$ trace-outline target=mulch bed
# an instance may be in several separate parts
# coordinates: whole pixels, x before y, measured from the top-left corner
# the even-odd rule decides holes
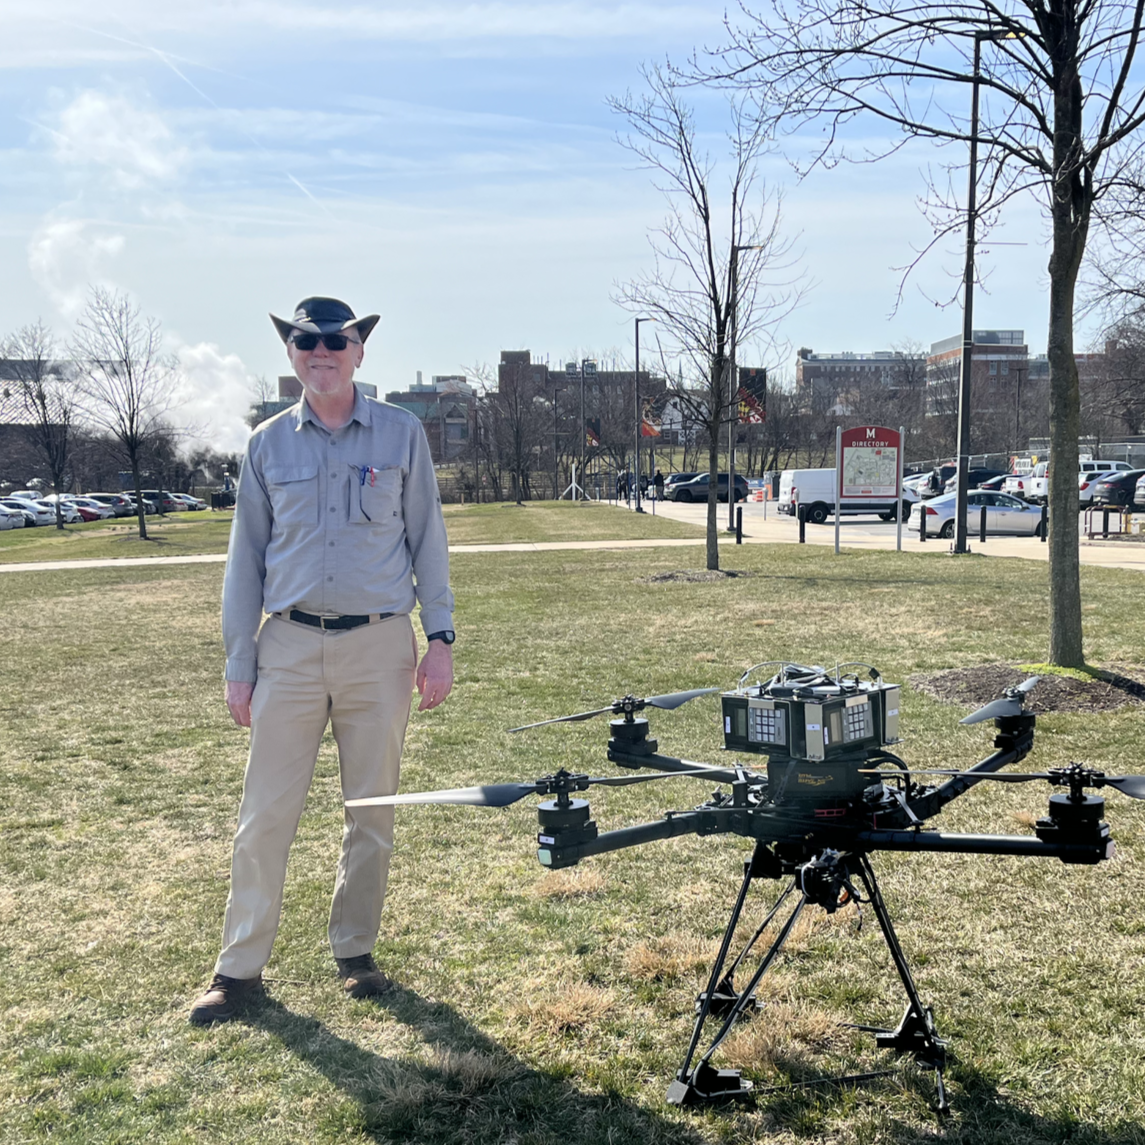
[[[1103,671],[1103,678],[1081,680],[1066,676],[1044,675],[1026,698],[1026,710],[1034,714],[1056,711],[1069,712],[1096,712],[1113,710],[1129,704],[1145,704],[1145,667],[1134,665],[1113,665]],[[977,708],[1000,696],[1005,689],[1020,683],[1031,675],[1004,662],[909,676],[908,683],[914,688],[940,701]]]

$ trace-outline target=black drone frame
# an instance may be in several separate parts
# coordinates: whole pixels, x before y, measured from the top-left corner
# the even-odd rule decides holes
[[[847,763],[859,777],[870,773],[873,798],[847,801],[785,798],[785,790],[769,791],[769,776],[742,767],[722,768],[659,754],[646,719],[635,714],[647,706],[669,710],[714,688],[641,699],[627,696],[606,708],[542,723],[566,722],[612,712],[607,758],[636,774],[592,778],[563,771],[534,781],[350,800],[346,804],[448,803],[503,807],[531,795],[556,796],[539,805],[538,859],[551,870],[571,866],[585,858],[679,836],[735,834],[755,841],[705,990],[697,998],[695,1023],[687,1052],[667,1093],[669,1103],[687,1105],[751,1098],[754,1086],[736,1070],[715,1068],[712,1059],[739,1019],[757,1007],[756,990],[788,940],[804,907],[817,904],[830,913],[851,902],[870,905],[907,997],[905,1013],[894,1029],[857,1024],[854,1028],[874,1034],[877,1047],[908,1055],[935,1073],[937,1110],[948,1111],[945,1087],[946,1043],[937,1033],[931,1008],[923,1004],[876,880],[871,854],[880,851],[999,855],[1054,858],[1068,864],[1097,864],[1112,857],[1114,845],[1103,816],[1104,800],[1085,789],[1110,785],[1134,798],[1145,799],[1145,776],[1111,776],[1076,765],[1042,774],[1000,772],[1001,768],[1024,759],[1033,746],[1036,717],[1023,711],[1023,697],[1035,681],[1031,679],[961,722],[976,723],[992,717],[997,732],[992,753],[966,772],[936,772],[949,777],[934,787],[914,783],[904,762],[885,750],[871,750]],[[983,779],[1017,782],[1044,780],[1070,791],[1050,796],[1049,815],[1037,821],[1034,836],[949,833],[924,830],[922,824]],[[572,797],[594,785],[623,786],[681,775],[728,784],[690,811],[670,811],[656,821],[598,834],[586,800]],[[752,883],[760,879],[789,880],[768,913],[733,959],[731,951]],[[734,982],[747,957],[786,906],[788,914],[742,990]],[[802,1083],[857,1082],[894,1071],[881,1071]],[[701,1052],[707,1024],[719,1020],[719,1028]],[[871,764],[892,765],[900,770],[882,771]]]
[[[697,998],[697,1015],[688,1050],[667,1095],[669,1103],[684,1105],[749,1098],[754,1087],[735,1070],[713,1068],[711,1060],[738,1020],[755,1006],[755,991],[788,939],[805,905],[815,904],[831,912],[851,901],[870,904],[907,997],[906,1011],[895,1029],[861,1025],[854,1028],[874,1033],[877,1047],[908,1055],[935,1073],[938,1111],[948,1111],[945,1089],[946,1043],[936,1032],[931,1008],[923,1004],[878,885],[870,855],[876,850],[1048,857],[1072,864],[1095,864],[1111,857],[1114,847],[1101,814],[1105,801],[1080,791],[1094,773],[1077,768],[1070,795],[1051,798],[1051,818],[1039,821],[1039,837],[950,833],[923,830],[921,824],[982,779],[1026,756],[1032,747],[1035,717],[1024,713],[996,718],[995,751],[974,767],[902,803],[895,816],[910,826],[882,828],[861,823],[856,817],[811,811],[803,816],[767,801],[767,777],[744,770],[715,768],[649,751],[645,720],[614,720],[607,758],[620,766],[708,778],[731,785],[730,793],[719,791],[693,811],[668,813],[658,821],[596,834],[585,801],[570,799],[557,775],[546,789],[558,797],[540,808],[541,863],[554,868],[569,866],[583,858],[683,835],[738,834],[756,841],[704,992]],[[757,878],[791,880],[751,938],[728,966],[734,936],[752,884]],[[737,991],[733,976],[791,896],[795,903],[745,988]],[[697,1056],[708,1019],[723,1019],[704,1052]],[[823,1079],[823,1082],[858,1082],[891,1071]],[[569,790],[577,790],[583,777],[568,776]]]

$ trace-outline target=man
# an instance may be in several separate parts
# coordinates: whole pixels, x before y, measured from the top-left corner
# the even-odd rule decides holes
[[[228,1020],[258,991],[278,927],[287,860],[328,720],[338,747],[343,799],[396,792],[402,746],[414,685],[423,711],[441,704],[452,688],[452,609],[445,528],[428,444],[419,422],[406,412],[365,397],[352,382],[377,314],[358,319],[343,301],[318,297],[302,301],[289,321],[271,315],[304,392],[301,402],[255,429],[241,471],[223,589],[226,702],[237,725],[251,728],[250,752],[235,838],[222,947],[209,988],[193,1005],[189,1019],[196,1025]],[[391,984],[373,961],[392,848],[393,808],[347,808],[328,933],[343,989],[354,998],[383,993]],[[428,645],[419,664],[410,613],[417,602]]]

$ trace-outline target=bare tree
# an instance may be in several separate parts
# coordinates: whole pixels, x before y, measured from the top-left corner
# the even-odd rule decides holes
[[[944,143],[972,141],[967,110],[973,85],[984,94],[976,142],[984,146],[981,213],[987,217],[1027,190],[1041,196],[1051,224],[1048,343],[1051,470],[1050,591],[1050,661],[1064,665],[1083,665],[1078,548],[1078,490],[1075,478],[1079,428],[1079,388],[1073,341],[1075,291],[1089,233],[1101,200],[1133,182],[1136,136],[1145,120],[1145,91],[1135,59],[1142,28],[1143,0],[985,0],[949,3],[944,0],[803,0],[792,8],[779,5],[726,24],[730,41],[706,78],[750,90],[766,109],[762,120],[770,128],[794,132],[811,123],[825,124],[824,141],[809,162],[827,165],[842,158],[878,158],[865,149],[853,157],[844,144],[849,122],[870,115],[889,123],[907,138],[925,138]],[[965,219],[949,196],[939,196],[936,241],[962,226]],[[977,75],[970,64],[982,56]]]
[[[165,418],[172,404],[177,361],[163,349],[160,321],[147,316],[124,294],[94,286],[70,342],[70,353],[77,370],[76,387],[82,409],[91,422],[107,433],[115,442],[132,473],[137,504],[139,537],[147,539],[141,477],[141,462],[149,445],[160,435],[171,432]]]
[[[728,203],[720,219],[712,197],[716,163],[698,147],[694,116],[674,78],[659,67],[644,68],[647,93],[610,99],[611,108],[626,119],[631,132],[619,141],[647,167],[669,203],[669,217],[649,235],[655,258],[654,270],[614,291],[617,302],[633,312],[657,319],[659,337],[670,345],[670,354],[687,362],[687,372],[702,381],[701,395],[680,387],[676,396],[707,436],[709,477],[706,556],[708,569],[719,568],[717,538],[718,460],[720,428],[737,415],[730,369],[734,339],[741,347],[754,340],[766,340],[799,300],[799,281],[791,275],[791,245],[780,234],[780,200],[757,179],[757,164],[767,147],[767,138],[739,98],[730,100]]]
[[[56,528],[62,530],[64,525],[59,495],[71,485],[71,454],[75,425],[75,394],[70,378],[66,377],[64,364],[58,361],[52,333],[41,321],[23,327],[5,340],[1,349],[4,359],[5,387],[11,390],[28,441],[48,472],[56,498]]]

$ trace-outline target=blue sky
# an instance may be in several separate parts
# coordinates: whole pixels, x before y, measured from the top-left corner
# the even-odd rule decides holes
[[[286,362],[266,312],[289,313],[300,298],[316,292],[344,297],[360,313],[382,313],[360,376],[385,390],[497,360],[500,349],[528,347],[543,358],[631,353],[631,319],[609,299],[613,286],[650,266],[647,232],[664,216],[663,199],[614,138],[621,127],[604,100],[641,86],[640,64],[719,41],[722,5],[706,3],[375,2],[340,8],[315,0],[237,0],[180,5],[130,0],[44,0],[8,13],[0,58],[0,293],[7,332],[40,316],[65,336],[91,282],[123,288],[162,321],[187,375],[181,415],[221,447],[240,447],[249,376],[284,372]],[[764,163],[765,178],[784,193],[784,218],[814,289],[778,333],[790,347],[866,351],[914,340],[926,344],[960,330],[960,311],[934,306],[953,292],[963,256],[953,241],[927,260],[892,319],[898,272],[930,233],[914,202],[924,185],[919,168],[942,155],[921,146],[880,165],[842,168],[798,182],[779,156]],[[1033,350],[1044,349],[1046,314],[1044,229],[1032,205],[1014,207],[1001,238],[1027,246],[997,247],[984,257],[988,288],[976,297],[976,327],[1023,327]],[[714,154],[721,148],[723,96],[698,91],[697,117]]]

